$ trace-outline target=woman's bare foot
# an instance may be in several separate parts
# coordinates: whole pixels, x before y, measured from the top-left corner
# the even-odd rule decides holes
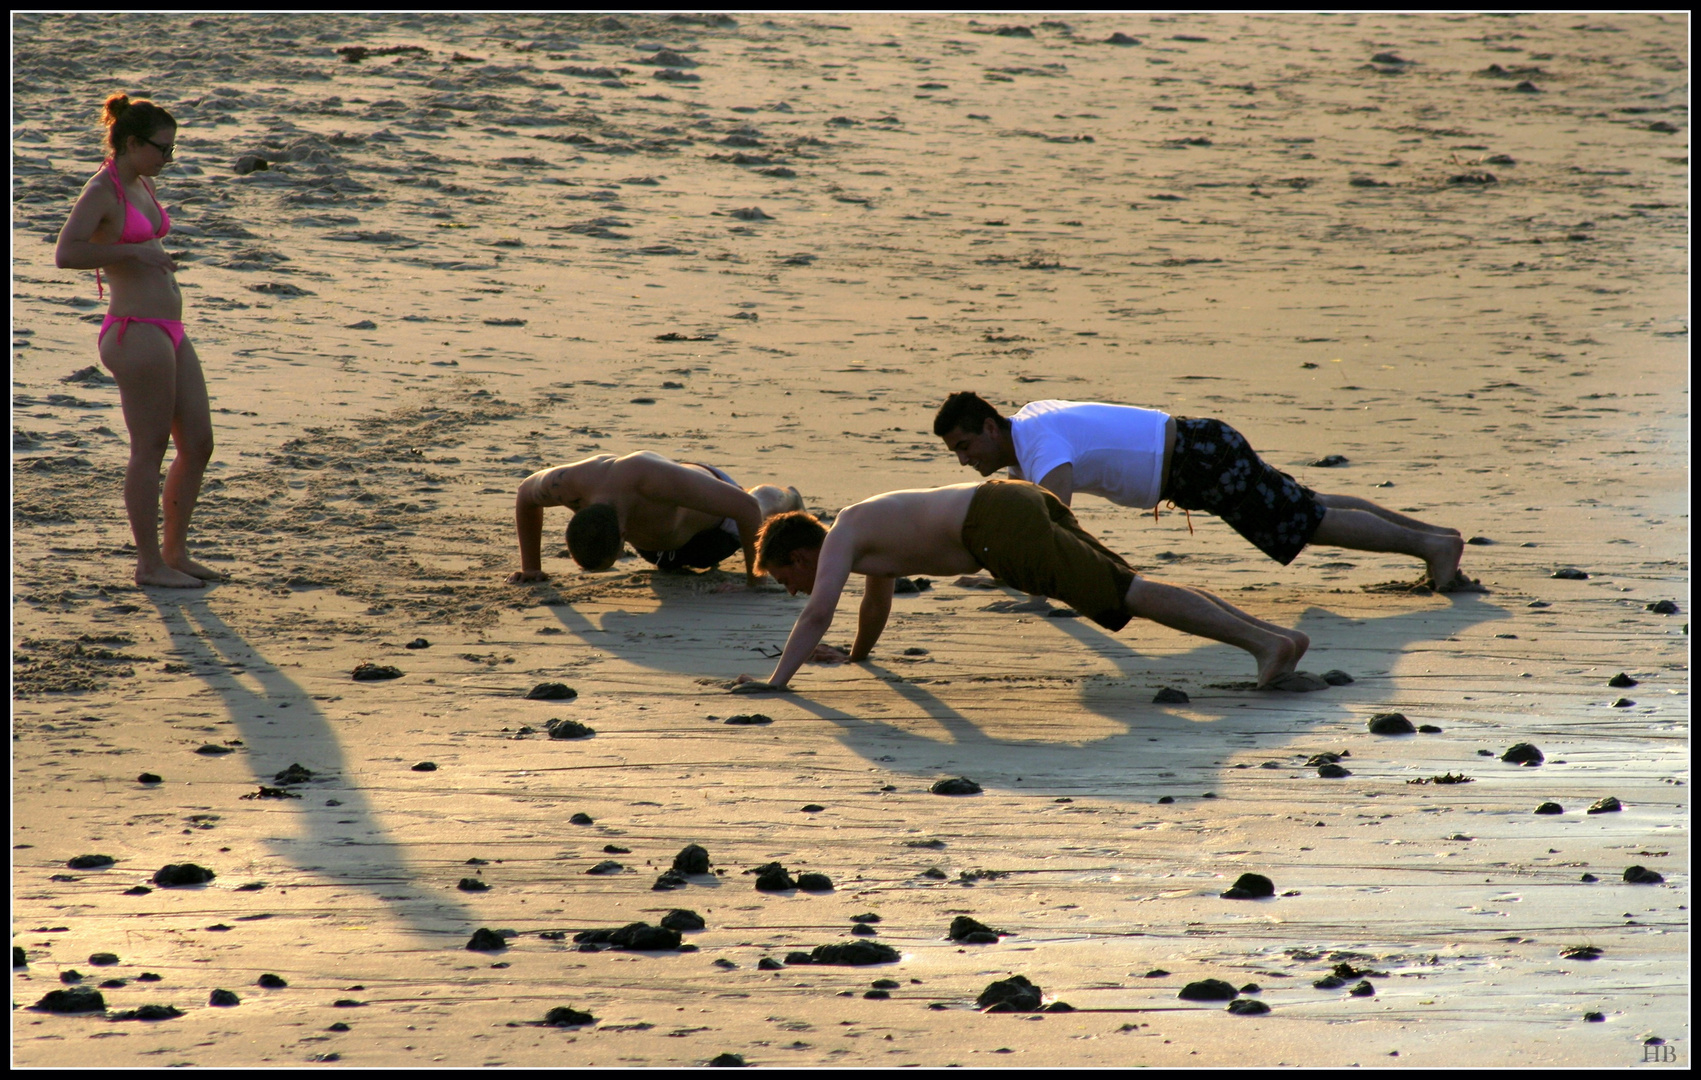
[[[205,581],[214,581],[223,580],[224,575],[217,571],[184,556],[180,558],[168,560],[167,565],[171,568]]]
[[[157,567],[145,569],[139,566],[133,578],[138,586],[186,589],[204,588],[205,582],[197,577],[166,565],[162,564]]]

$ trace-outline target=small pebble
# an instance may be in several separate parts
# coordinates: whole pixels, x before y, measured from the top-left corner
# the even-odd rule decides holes
[[[528,700],[570,700],[577,697],[577,691],[563,683],[555,682],[544,682],[533,687],[525,696]]]
[[[137,782],[141,784],[159,784],[163,782],[162,778],[156,774],[145,772],[137,776]]]
[[[569,817],[569,823],[577,825],[589,825],[595,823],[589,815],[582,812],[578,812]]]
[[[1540,749],[1529,743],[1518,743],[1506,750],[1500,757],[1503,762],[1526,765],[1540,765],[1546,758]]]
[[[935,782],[930,789],[931,793],[947,795],[964,795],[982,793],[982,787],[967,777],[941,779]]]
[[[1634,706],[1637,703],[1631,699],[1621,697],[1611,702],[1611,707],[1618,708],[1626,708]]]
[[[1261,1001],[1250,999],[1232,1000],[1227,1007],[1228,1012],[1238,1015],[1258,1015],[1270,1013],[1270,1007]]]
[[[98,966],[111,966],[119,963],[120,959],[116,954],[108,952],[99,952],[89,956],[88,961],[91,965]]]
[[[1168,687],[1164,687],[1157,692],[1153,699],[1153,703],[1164,704],[1184,704],[1190,702],[1190,697],[1183,691]]]
[[[1534,813],[1540,815],[1557,815],[1563,813],[1563,809],[1559,804],[1552,802],[1544,802],[1535,809]]]
[[[1200,1001],[1231,1000],[1237,997],[1239,992],[1230,984],[1225,981],[1217,979],[1207,979],[1186,984],[1178,995],[1179,999]]]
[[[209,1005],[222,1007],[237,1006],[240,1002],[240,998],[236,993],[223,989],[216,989],[211,992],[209,999]]]
[[[467,892],[479,892],[488,891],[490,887],[486,882],[476,878],[461,878],[457,886],[460,891]]]
[[[288,984],[286,980],[275,974],[268,973],[261,975],[257,981],[257,985],[270,989],[278,989],[287,988]]]
[[[1626,674],[1621,672],[1608,681],[1607,685],[1614,688],[1628,688],[1638,685],[1638,680],[1631,678]]]
[[[1576,580],[1585,580],[1590,576],[1585,572],[1575,568],[1563,568],[1554,571],[1551,577],[1555,579]]]
[[[1679,609],[1673,601],[1667,600],[1662,600],[1651,603],[1646,606],[1647,611],[1660,614],[1675,614],[1679,612]]]
[[[1634,865],[1624,870],[1623,879],[1626,883],[1643,884],[1652,884],[1661,883],[1665,880],[1663,876],[1657,872],[1639,865]]]
[[[1350,771],[1339,765],[1330,763],[1318,767],[1318,775],[1323,778],[1343,778],[1352,775]]]
[[[437,771],[438,767],[434,762],[426,761],[422,761],[412,766],[412,771],[421,772]]]
[[[1419,725],[1417,729],[1419,733],[1433,734],[1438,733],[1442,733],[1443,729],[1436,725],[1432,724]]]
[[[1416,729],[1406,716],[1397,712],[1375,714],[1370,717],[1367,726],[1370,733],[1381,735],[1400,735],[1414,733]]]
[[[1236,899],[1244,899],[1261,898],[1274,896],[1276,891],[1273,882],[1267,877],[1253,873],[1245,873],[1238,878],[1232,887],[1221,894],[1221,898]]]
[[[1617,797],[1609,796],[1597,801],[1588,808],[1586,813],[1593,814],[1622,811],[1622,804]]]

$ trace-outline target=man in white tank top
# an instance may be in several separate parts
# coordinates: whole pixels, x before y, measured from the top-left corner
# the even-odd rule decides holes
[[[1356,550],[1408,553],[1426,563],[1428,585],[1441,591],[1484,591],[1459,571],[1464,539],[1457,530],[1433,526],[1353,496],[1319,494],[1262,461],[1237,431],[1218,420],[1173,417],[1159,411],[1109,404],[1046,400],[1031,402],[1008,419],[971,391],[952,394],[936,415],[934,430],[961,462],[985,476],[1001,469],[1048,489],[1067,506],[1077,491],[1096,494],[1120,505],[1148,509],[1167,499],[1175,507],[1213,512],[1271,557],[1286,565],[1311,542]]]

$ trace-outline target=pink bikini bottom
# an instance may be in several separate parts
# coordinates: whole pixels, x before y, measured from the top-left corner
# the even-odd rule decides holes
[[[104,319],[97,341],[103,339],[106,332],[115,323],[119,325],[118,342],[122,342],[128,323],[142,323],[156,326],[163,330],[171,339],[174,349],[180,346],[185,336],[185,329],[182,321],[174,320],[123,316],[116,316],[109,313]]]

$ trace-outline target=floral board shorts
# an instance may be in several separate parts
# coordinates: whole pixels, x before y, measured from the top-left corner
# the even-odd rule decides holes
[[[1317,501],[1315,492],[1262,461],[1239,432],[1219,420],[1175,417],[1176,437],[1168,483],[1161,497],[1186,510],[1196,509],[1215,514],[1270,557],[1287,566],[1311,540],[1328,509]]]

